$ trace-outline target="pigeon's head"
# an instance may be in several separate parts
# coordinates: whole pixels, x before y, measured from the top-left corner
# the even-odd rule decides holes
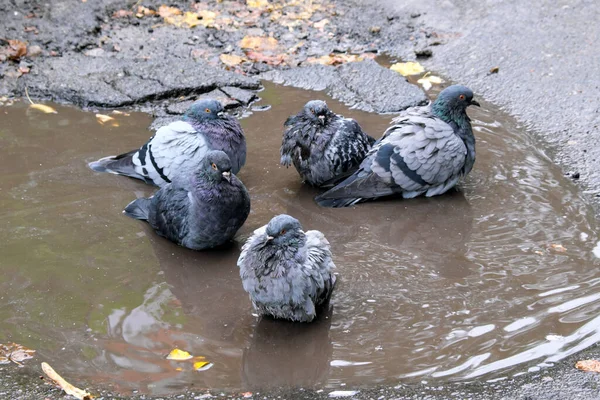
[[[210,99],[202,99],[194,102],[188,109],[184,114],[183,119],[185,121],[190,121],[201,122],[209,120],[214,120],[222,118],[224,115],[224,109],[220,102],[216,100]]]
[[[330,111],[327,105],[324,101],[318,100],[312,100],[307,103],[304,107],[303,112],[311,121],[324,125],[334,114]]]
[[[281,214],[271,219],[266,229],[266,241],[275,245],[282,246],[297,245],[302,242],[302,239],[304,235],[301,224],[297,219],[285,214]]]
[[[205,157],[203,159],[203,167],[201,171],[202,174],[213,182],[220,182],[224,180],[231,182],[231,161],[227,154],[219,150],[213,150],[206,153]]]
[[[460,85],[454,85],[442,90],[431,107],[436,115],[443,119],[447,118],[454,119],[454,117],[465,114],[466,108],[471,105],[480,106],[478,102],[473,99],[473,92],[467,87]]]

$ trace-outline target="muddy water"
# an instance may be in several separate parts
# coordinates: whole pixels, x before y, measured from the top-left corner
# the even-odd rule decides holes
[[[152,194],[152,189],[134,180],[90,172],[85,163],[101,156],[131,149],[148,139],[150,118],[142,113],[116,117],[120,127],[100,126],[93,114],[57,105],[58,115],[39,114],[20,104],[0,109],[0,255],[0,342],[14,341],[38,350],[37,359],[47,361],[63,374],[87,387],[161,394],[204,389],[252,390],[273,386],[345,388],[380,383],[489,379],[537,370],[600,340],[600,261],[592,254],[598,238],[592,210],[579,196],[576,189],[512,121],[487,104],[469,110],[477,138],[477,163],[460,190],[438,198],[368,203],[349,209],[321,209],[311,201],[316,191],[301,184],[295,171],[278,166],[282,122],[311,98],[327,99],[323,94],[267,85],[260,104],[272,105],[270,111],[256,112],[242,120],[249,142],[248,164],[239,175],[252,193],[252,213],[230,249],[202,253],[185,250],[155,236],[144,224],[124,217],[120,210],[136,196]],[[331,242],[340,280],[328,314],[309,326],[257,320],[241,287],[235,262],[243,239],[277,213],[288,213],[300,219],[306,229],[321,229]],[[334,110],[355,118],[372,136],[380,136],[391,118],[350,110],[335,101],[327,100]],[[212,362],[210,369],[193,372],[191,362],[168,362],[164,356],[176,346]]]

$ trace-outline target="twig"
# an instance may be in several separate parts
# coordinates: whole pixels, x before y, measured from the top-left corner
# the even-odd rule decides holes
[[[26,96],[29,101],[32,105],[35,104],[30,98],[28,93],[28,89],[26,86],[25,89]]]

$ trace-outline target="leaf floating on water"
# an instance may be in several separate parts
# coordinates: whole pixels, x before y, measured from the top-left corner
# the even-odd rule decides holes
[[[577,369],[588,372],[600,372],[600,361],[594,360],[581,360],[576,363],[575,366]]]
[[[69,383],[63,378],[47,363],[44,362],[41,364],[43,372],[52,380],[63,390],[69,395],[73,396],[80,400],[90,400],[93,398],[90,393],[80,389],[74,386]]]
[[[171,360],[180,361],[184,361],[193,358],[193,356],[189,353],[185,351],[176,348],[171,351],[167,357],[167,359]]]
[[[398,63],[394,64],[389,68],[392,70],[399,73],[404,76],[417,75],[425,71],[422,65],[417,62],[407,62],[405,63]]]
[[[558,252],[565,252],[568,250],[565,247],[560,244],[551,244],[550,247],[554,250]]]
[[[420,84],[421,84],[426,91],[430,89],[433,85],[434,84],[440,84],[445,82],[442,78],[435,76],[426,74],[426,75],[421,78],[416,82]]]
[[[210,369],[213,365],[213,364],[207,361],[198,361],[193,364],[193,366],[194,370],[199,371],[204,371]]]
[[[33,358],[33,354],[35,353],[35,350],[29,349],[19,344],[15,343],[9,343],[5,345],[0,343],[0,364],[7,364],[11,362],[21,365],[22,361]]]
[[[101,114],[96,114],[97,121],[102,125],[106,125],[105,124],[110,122],[110,126],[114,127],[118,127],[119,123],[112,117],[107,115]]]
[[[28,107],[31,109],[37,110],[47,114],[57,114],[57,111],[53,108],[49,106],[43,104],[39,104],[35,103],[37,104],[32,104]]]
[[[239,43],[239,47],[243,48],[264,51],[272,51],[276,49],[278,45],[278,41],[272,37],[250,36],[245,36]]]
[[[238,65],[244,61],[244,58],[240,56],[234,55],[225,54],[221,54],[219,58],[221,62],[227,66],[232,67]]]

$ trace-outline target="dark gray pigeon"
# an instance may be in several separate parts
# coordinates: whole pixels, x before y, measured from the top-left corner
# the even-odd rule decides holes
[[[315,186],[320,186],[330,183],[338,177],[347,175],[357,169],[371,147],[375,140],[363,132],[358,123],[354,120],[335,114],[329,109],[324,101],[315,100],[307,102],[302,111],[295,115],[288,118],[284,124],[286,128],[283,138],[281,149],[281,164],[288,167],[293,163],[303,181]]]
[[[333,274],[334,265],[331,254],[329,243],[320,231],[303,232],[299,221],[288,215],[281,214],[275,217],[267,225],[257,229],[244,245],[238,261],[243,287],[248,292],[254,306],[259,314],[281,319],[304,322],[310,322],[315,318],[318,306],[327,301],[333,289],[336,278]]]
[[[195,172],[188,176],[177,176],[173,182],[162,187],[151,198],[140,198],[132,202],[125,208],[124,213],[133,218],[147,221],[158,234],[182,246],[196,250],[209,249],[223,244],[232,238],[248,217],[250,209],[250,197],[245,187],[231,171],[231,163],[229,158],[223,151],[208,151]]]
[[[232,163],[232,172],[236,175],[245,163],[246,157],[246,142],[239,120],[224,113],[222,103],[211,99],[202,99],[193,103],[185,113],[181,121],[177,121],[160,128],[153,137],[138,150],[134,150],[117,156],[109,156],[89,164],[90,168],[98,172],[107,172],[143,180],[148,183],[161,187],[171,182],[178,175],[188,176],[194,173],[202,159],[209,150],[222,150],[228,155]]]
[[[466,108],[471,105],[480,106],[473,98],[473,92],[465,86],[456,85],[449,87],[442,91],[433,103],[427,106],[410,108],[397,117],[372,149],[354,174],[328,191],[316,197],[317,204],[328,207],[341,207],[353,205],[366,200],[392,195],[400,195],[405,198],[412,198],[420,195],[431,196],[442,194],[456,185],[460,177],[469,174],[475,162],[475,140]]]

